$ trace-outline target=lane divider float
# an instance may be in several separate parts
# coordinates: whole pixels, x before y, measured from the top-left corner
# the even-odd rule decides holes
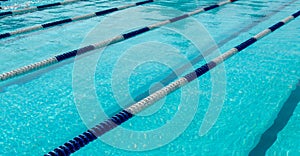
[[[26,33],[34,31],[39,30],[46,28],[53,27],[55,26],[73,22],[76,21],[88,19],[99,16],[101,16],[114,12],[129,8],[153,2],[153,0],[145,0],[147,1],[143,1],[135,3],[122,6],[108,9],[92,13],[87,14],[64,19],[56,21],[43,24],[41,24],[24,28],[20,29],[14,31],[1,34],[0,35],[0,39],[2,39],[7,38],[12,36]]]
[[[164,86],[168,84],[176,79],[178,74],[179,75],[182,74],[193,65],[200,62],[200,61],[204,60],[204,58],[208,56],[215,50],[216,50],[224,45],[230,41],[231,41],[240,35],[241,33],[246,32],[248,31],[262,22],[267,20],[271,18],[275,14],[279,12],[291,4],[297,1],[298,0],[293,0],[283,5],[276,9],[272,10],[272,12],[266,15],[262,18],[245,27],[239,31],[236,32],[224,39],[217,43],[217,45],[211,47],[206,50],[202,53],[192,59],[190,62],[183,65],[175,70],[177,72],[173,72],[171,73],[163,79],[157,81]],[[149,95],[150,91],[151,90],[148,90],[140,94],[134,98],[134,101],[139,101]],[[159,86],[155,86],[152,91],[156,91],[162,88]]]
[[[184,65],[183,65],[175,70],[177,74],[177,75],[173,72],[171,73],[163,79],[161,80],[157,80],[158,83],[158,81],[164,86],[175,80],[178,77],[176,76],[181,74],[190,67],[190,64],[194,65],[199,62],[203,60],[206,57],[211,54],[211,52],[221,47],[230,41],[231,41],[241,34],[241,33],[249,31],[251,29],[256,26],[260,23],[269,19],[275,14],[279,12],[291,4],[297,1],[298,0],[294,0],[289,2],[288,2],[285,4],[276,9],[272,10],[271,11],[270,13],[265,15],[257,21],[253,22],[239,31],[236,32],[224,39],[217,43],[217,45],[213,46],[206,50],[201,54],[197,56],[190,61],[191,62]],[[139,101],[149,95],[150,90],[148,90],[146,91],[134,98],[134,101]],[[155,86],[154,91],[156,91],[159,89],[161,89],[161,87],[157,86]],[[8,83],[10,84],[6,84],[6,87],[13,84],[15,83]],[[1,87],[0,89],[1,91]]]
[[[0,18],[7,16],[18,15],[19,15],[31,12],[39,11],[47,9],[53,7],[57,6],[70,4],[73,3],[80,1],[85,1],[83,0],[66,0],[62,2],[59,2],[48,4],[38,6],[27,8],[22,9],[18,10],[8,11],[4,12],[0,12]]]
[[[121,111],[112,117],[81,134],[50,152],[44,156],[67,156],[77,151],[100,136],[120,125],[132,117],[161,99],[176,90],[184,86],[190,82],[201,76],[233,56],[239,52],[243,50],[257,41],[278,29],[284,25],[298,17],[300,14],[300,9],[299,11],[286,18],[270,27],[262,31],[254,36],[231,49],[207,63],[199,68],[164,87],[138,102],[132,105]]]
[[[60,62],[68,59],[73,58],[77,55],[80,55],[90,51],[104,47],[113,44],[123,41],[141,34],[154,29],[159,28],[170,23],[171,23],[182,20],[196,14],[214,9],[226,4],[237,1],[238,0],[226,0],[216,4],[207,7],[201,8],[174,18],[155,23],[151,25],[132,31],[131,32],[116,36],[106,40],[89,45],[78,49],[61,54],[55,56],[44,60],[42,61],[31,64],[2,74],[0,76],[0,82],[25,74],[29,73],[33,71],[41,69],[51,65],[56,64]]]

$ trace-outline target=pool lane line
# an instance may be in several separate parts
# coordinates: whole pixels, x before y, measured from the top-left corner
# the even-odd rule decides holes
[[[237,32],[219,42],[218,42],[216,46],[213,46],[207,50],[206,50],[201,54],[192,59],[191,62],[184,65],[177,69],[176,68],[176,72],[179,75],[189,68],[190,68],[190,64],[194,65],[199,62],[201,61],[213,51],[224,45],[230,41],[234,39],[239,35],[244,32],[246,32],[256,26],[262,22],[267,20],[271,18],[272,16],[291,4],[297,1],[298,0],[294,0],[287,3],[276,9],[272,10],[272,12],[266,15],[262,18],[257,21],[254,22],[241,30]],[[46,73],[49,72],[45,70],[40,72],[36,72],[35,76],[32,76],[28,75],[24,77],[25,80],[20,81],[18,80],[12,81],[7,84],[3,85],[0,86],[0,92],[4,91],[6,87],[16,84],[19,84],[26,83],[31,80],[35,77]],[[166,85],[171,82],[175,80],[178,76],[173,72],[171,72],[168,76],[163,79],[157,80],[158,83],[158,80],[161,84]],[[149,95],[149,90],[139,94],[139,95],[134,98],[135,101],[139,101],[145,97]],[[49,66],[49,70],[55,70],[55,69],[67,64],[71,63],[71,61],[67,61],[62,64],[58,64],[51,67],[51,69]],[[155,91],[156,91],[162,87],[155,86],[153,86],[157,88],[151,88]],[[131,102],[128,106],[132,104]]]
[[[217,48],[221,47],[230,41],[234,39],[240,35],[240,34],[248,31],[262,22],[263,22],[269,19],[274,15],[291,4],[297,1],[298,0],[295,0],[288,2],[285,4],[276,9],[272,10],[273,11],[266,15],[262,18],[257,21],[253,22],[239,31],[238,31],[234,33],[233,34],[217,43],[217,45],[211,47],[206,50],[202,53],[192,59],[190,62],[183,65],[175,70],[177,72],[172,72],[162,80],[158,80],[163,86],[173,81],[177,78],[177,76],[183,73],[189,68],[193,65],[200,62],[200,61],[204,60],[204,58],[210,55],[213,51],[219,49]],[[140,94],[134,98],[135,101],[139,101],[145,97],[149,95],[150,90],[148,90]],[[159,86],[155,86],[152,88],[151,89],[155,91],[162,88]]]
[[[9,79],[37,70],[44,68],[51,65],[56,64],[60,62],[68,59],[73,58],[77,55],[80,55],[88,52],[93,50],[108,46],[131,38],[149,31],[154,29],[159,28],[170,23],[171,23],[182,20],[196,14],[214,9],[226,4],[237,1],[238,0],[226,0],[216,4],[206,7],[199,9],[197,9],[193,11],[174,18],[155,23],[151,25],[124,34],[118,35],[109,39],[92,44],[81,48],[51,57],[42,61],[31,64],[2,74],[0,76],[0,82]]]
[[[290,95],[286,101],[285,101],[272,125],[262,134],[259,141],[255,147],[250,151],[249,156],[261,156],[265,155],[267,150],[274,144],[277,139],[277,136],[280,131],[285,127],[293,114],[297,106],[300,101],[300,79],[296,85],[296,89],[292,91]]]
[[[43,10],[57,6],[70,4],[73,3],[80,1],[86,1],[84,0],[66,0],[62,2],[59,2],[48,4],[26,8],[18,10],[8,11],[4,12],[0,12],[0,18],[2,18],[8,16],[19,15],[31,12],[39,11]]]
[[[95,17],[101,16],[118,11],[145,4],[153,2],[155,0],[145,0],[147,1],[143,1],[126,5],[112,8],[87,14],[77,16],[70,18],[68,18],[47,23],[28,27],[19,29],[14,31],[1,34],[0,35],[0,39],[2,39],[7,38],[12,36],[26,33],[34,31],[41,30],[45,28],[53,27],[55,26],[73,22],[81,20],[84,20],[89,19]]]
[[[233,56],[269,34],[282,27],[282,26],[295,19],[300,15],[300,9],[299,11],[287,17],[281,21],[262,31],[254,36],[231,49],[202,66],[201,67],[171,83],[159,90],[153,93],[147,97],[121,111],[112,117],[81,134],[71,140],[49,152],[44,156],[67,156],[77,151],[100,136],[120,125],[126,121],[161,99],[168,95],[174,91],[182,87],[206,73]]]

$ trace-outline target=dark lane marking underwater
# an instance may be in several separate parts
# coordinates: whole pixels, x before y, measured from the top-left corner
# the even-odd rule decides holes
[[[300,101],[300,80],[299,80],[295,90],[293,90],[288,98],[284,103],[276,118],[271,126],[262,134],[260,139],[257,145],[250,151],[249,156],[261,156],[265,155],[267,150],[274,144],[277,138],[278,133],[286,126],[297,106],[297,105]]]
[[[140,101],[121,111],[112,117],[102,122],[90,129],[75,137],[64,144],[45,154],[45,156],[56,156],[69,155],[79,150],[91,142],[118,126],[125,122],[156,102],[175,91],[191,82],[201,76],[213,69],[218,65],[229,59],[254,43],[280,28],[286,24],[300,16],[300,10],[291,15],[285,18],[279,22],[264,30],[247,40],[225,52],[221,55],[215,58],[209,62],[203,65],[192,72],[169,84],[160,90],[154,93]]]

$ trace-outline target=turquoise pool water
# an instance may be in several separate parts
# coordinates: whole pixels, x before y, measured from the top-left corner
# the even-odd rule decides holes
[[[192,121],[181,135],[166,145],[147,151],[133,151],[142,146],[148,146],[152,143],[142,145],[129,141],[136,139],[135,136],[119,136],[118,131],[114,130],[102,137],[107,138],[112,137],[111,141],[126,146],[124,150],[98,140],[78,151],[73,155],[228,155],[247,155],[258,143],[261,135],[271,126],[282,106],[295,88],[300,78],[299,68],[300,64],[300,21],[297,19],[225,62],[226,95],[221,113],[213,127],[203,136],[199,136],[199,129],[210,102],[212,88],[211,75],[207,74],[200,78],[192,85],[197,86],[199,90],[193,90],[191,86],[187,86],[186,90],[179,90],[173,93],[159,103],[160,109],[153,114],[146,112],[150,116],[137,116],[126,122],[123,127],[134,131],[154,130],[170,122],[182,103],[188,104],[197,103],[198,107]],[[92,118],[82,120],[76,108],[75,98],[85,97],[87,106],[92,106],[89,93],[74,94],[74,74],[78,76],[72,62],[68,61],[63,65],[59,65],[41,72],[37,72],[8,81],[0,83],[0,116],[1,120],[0,155],[41,155],[64,143],[104,119],[96,115]],[[107,38],[116,34],[120,34],[155,22],[177,16],[185,12],[217,2],[216,0],[205,1],[160,1],[104,16],[17,36],[0,41],[0,73],[6,72],[82,46],[90,42]],[[145,91],[154,83],[169,75],[171,69],[157,62],[147,62],[136,67],[129,76],[128,82],[122,82],[116,81],[115,77],[122,78],[126,71],[116,69],[118,61],[134,50],[135,46],[140,45],[145,49],[137,48],[140,56],[146,57],[151,51],[174,54],[180,54],[189,60],[199,53],[197,49],[186,37],[167,28],[155,30],[123,42],[111,46],[103,51],[95,69],[94,86],[97,97],[103,108],[108,114],[112,114],[130,102],[122,90],[128,84],[130,93],[134,97]],[[266,2],[250,0],[251,1],[239,1],[208,12],[196,15],[191,19],[175,23],[171,26],[180,30],[191,30],[195,21],[206,29],[217,45],[226,40],[226,45],[219,47],[221,53],[236,45],[298,10],[300,5],[299,0],[283,8],[282,6],[292,1],[274,0]],[[42,11],[0,19],[0,34],[21,28],[118,6],[133,2],[134,1],[86,1]],[[290,119],[282,131],[278,133],[278,138],[268,150],[266,155],[300,155],[300,109],[298,105]],[[170,54],[169,60],[175,67],[186,62],[175,60]],[[34,5],[46,4],[59,1],[33,1]],[[184,91],[199,98],[185,98],[181,96]],[[240,30],[245,30],[236,37],[232,39],[227,38]],[[93,108],[85,108],[90,115],[95,113]],[[135,62],[136,57],[125,57],[130,62]],[[183,124],[172,125],[174,129],[179,129]],[[205,61],[201,61],[193,67],[202,66]],[[2,2],[3,6],[18,2]],[[121,93],[122,103],[118,103],[118,97]],[[203,35],[203,43],[209,36]],[[282,8],[281,12],[275,13],[278,8]],[[261,19],[271,15],[273,16],[265,20]],[[172,48],[166,48],[157,42]],[[157,141],[148,139],[148,143]],[[165,133],[162,137],[169,134]]]

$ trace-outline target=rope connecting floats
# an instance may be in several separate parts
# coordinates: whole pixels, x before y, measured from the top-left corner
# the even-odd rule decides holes
[[[70,4],[75,2],[82,1],[84,0],[66,0],[62,2],[59,2],[48,4],[32,7],[19,10],[10,11],[2,12],[0,14],[0,18],[7,16],[15,15],[19,15],[31,12],[39,11],[47,9],[53,7],[57,6]]]
[[[143,1],[132,4],[122,6],[108,9],[92,13],[78,16],[70,18],[68,18],[52,22],[38,25],[33,26],[20,29],[11,32],[0,34],[0,39],[11,37],[11,36],[21,34],[34,31],[44,29],[42,28],[47,28],[55,26],[72,22],[81,20],[88,19],[99,16],[101,16],[114,12],[125,9],[153,2],[153,0],[145,0],[147,1]]]
[[[203,60],[203,59],[211,54],[211,52],[219,48],[224,45],[230,41],[231,41],[240,35],[241,33],[246,32],[256,26],[262,22],[267,20],[271,18],[272,16],[288,6],[293,3],[297,1],[298,0],[294,0],[285,4],[278,8],[273,10],[270,13],[265,15],[260,19],[254,22],[253,22],[239,31],[236,32],[224,39],[218,42],[217,45],[213,46],[206,50],[201,54],[198,55],[190,61],[190,63],[185,64],[175,70],[176,71],[175,73],[173,72],[171,73],[163,79],[160,79],[156,81],[159,82],[164,86],[168,84],[176,79],[178,74],[183,74],[183,72],[190,68],[190,65],[194,65],[199,62]],[[139,101],[149,95],[150,90],[148,90],[140,94],[138,92],[137,94],[139,95],[134,98],[134,101]],[[155,86],[153,91],[158,91],[156,90],[163,88],[159,86]],[[4,87],[6,87],[15,83],[9,83]],[[128,106],[132,104],[132,103],[128,105]]]
[[[175,70],[177,72],[173,72],[171,73],[163,79],[157,80],[157,82],[158,82],[164,86],[177,79],[177,75],[183,74],[186,70],[190,68],[190,65],[195,65],[195,64],[200,62],[200,61],[204,60],[204,58],[208,56],[215,50],[216,50],[230,41],[231,41],[240,35],[241,33],[246,32],[248,31],[262,22],[267,20],[269,19],[275,14],[279,12],[284,9],[284,8],[297,1],[298,0],[294,0],[287,3],[276,9],[272,10],[272,12],[268,14],[267,14],[262,18],[251,24],[250,24],[244,28],[239,31],[236,32],[224,39],[217,43],[217,45],[211,47],[206,50],[192,59],[190,62],[183,65]],[[150,90],[147,90],[145,91],[134,98],[134,101],[139,101],[148,96],[149,96]],[[157,88],[150,88],[155,90],[152,91],[156,91],[162,88],[163,87],[158,86],[154,86]]]
[[[57,55],[53,57],[46,59],[42,61],[31,64],[2,74],[0,76],[0,82],[3,81],[22,75],[29,73],[33,71],[41,69],[51,65],[56,64],[60,62],[76,56],[76,55],[80,55],[90,51],[104,47],[113,44],[117,43],[136,36],[142,34],[146,32],[163,26],[177,21],[182,20],[196,14],[203,12],[208,11],[223,5],[233,2],[238,1],[236,0],[226,0],[214,5],[195,10],[195,11],[187,13],[177,17],[159,22],[140,29],[132,31],[128,33],[116,36],[106,40],[89,45],[72,51]]]
[[[299,16],[300,14],[300,9],[299,11],[286,18],[270,27],[257,34],[249,39],[229,50],[223,54],[204,65],[192,72],[171,83],[165,87],[159,90],[138,102],[132,105],[118,113],[109,119],[97,125],[64,144],[56,148],[52,151],[46,154],[45,156],[58,156],[69,155],[77,151],[100,136],[113,129],[148,107],[169,94],[185,85],[206,73],[218,65],[236,54],[254,43],[260,39],[268,35]]]

